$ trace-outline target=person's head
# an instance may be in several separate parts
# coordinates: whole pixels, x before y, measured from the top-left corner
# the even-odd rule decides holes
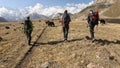
[[[64,13],[67,13],[67,10],[65,10]]]
[[[31,18],[28,16],[27,19],[28,20]]]
[[[93,13],[93,10],[90,10],[89,13]]]

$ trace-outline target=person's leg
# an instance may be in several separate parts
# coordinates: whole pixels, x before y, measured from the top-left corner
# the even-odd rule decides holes
[[[64,40],[67,40],[67,28],[65,26],[65,33]]]
[[[90,28],[91,39],[93,40],[94,38],[94,26],[96,25],[91,25]]]
[[[26,31],[27,42],[29,45],[29,33],[30,32]]]
[[[63,27],[63,31],[64,41],[65,39],[65,27]]]
[[[68,24],[66,27],[66,41],[68,37],[69,28]]]
[[[26,36],[28,41],[29,36],[28,31],[26,31]]]
[[[28,41],[29,46],[31,42],[31,35],[32,31],[29,31],[28,37],[29,35]]]

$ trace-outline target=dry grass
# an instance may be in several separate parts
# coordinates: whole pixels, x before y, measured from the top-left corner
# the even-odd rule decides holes
[[[120,37],[120,28],[119,24],[107,24],[103,26],[99,25],[98,30],[96,27],[95,30],[95,34],[97,41],[96,41],[93,43],[89,40],[86,39],[85,36],[89,36],[89,30],[90,29],[86,28],[85,22],[73,22],[70,24],[71,28],[70,26],[69,39],[68,37],[69,41],[68,42],[64,42],[62,41],[63,39],[61,29],[61,27],[58,23],[56,27],[48,27],[45,32],[44,35],[43,34],[41,38],[36,44],[36,45],[32,51],[32,52],[24,61],[21,66],[21,68],[41,68],[41,64],[42,65],[46,62],[48,62],[48,67],[53,68],[85,68],[91,64],[91,63],[95,65],[95,67],[99,68],[103,67],[104,68],[119,68],[120,66],[118,62],[114,59],[110,59],[111,55],[111,53],[105,48],[109,48],[115,50],[116,53],[119,54],[120,48],[120,43],[115,41],[120,41],[119,37]]]
[[[28,49],[31,47],[27,45],[27,41],[25,40],[27,40],[22,28],[23,28],[23,25],[20,23],[14,23],[11,22],[7,23],[0,23],[0,37],[2,37],[2,41],[0,41],[0,68],[7,68],[9,67],[14,68],[16,65],[21,59],[28,50]],[[44,24],[40,23],[37,23],[37,25],[36,24],[36,22],[32,22],[34,23],[37,27],[38,28],[34,27],[34,30],[32,34],[32,37],[35,37],[33,38],[32,39],[33,43],[35,41],[37,37],[37,33],[41,32],[44,26],[41,26]],[[10,28],[11,29],[7,29],[5,28],[6,26]]]
[[[116,3],[110,7],[107,11],[103,13],[104,16],[111,17],[116,17],[114,18],[120,17],[120,12],[119,14],[120,11],[119,6],[120,8],[120,3],[118,3],[120,2]]]
[[[108,6],[103,3],[97,3],[99,4],[94,3],[91,5],[82,10],[81,12],[74,14],[73,19],[76,19],[81,20],[86,19],[89,12],[89,10],[93,9],[91,10],[97,10],[95,9],[99,10],[100,18],[120,18],[120,12],[119,14],[120,10],[119,8],[120,6],[120,1],[118,1],[113,4],[108,5]]]
[[[97,40],[93,43],[89,40],[86,39],[85,36],[89,36],[89,30],[86,26],[85,22],[81,22],[73,21],[75,22],[71,22],[70,27],[68,42],[63,42],[62,28],[61,27],[60,23],[56,22],[56,27],[47,27],[47,30],[46,28],[45,32],[39,40],[35,45],[32,51],[22,63],[20,67],[23,68],[41,68],[41,64],[42,65],[46,62],[48,62],[48,67],[53,68],[86,68],[86,67],[91,65],[91,64],[98,68],[118,68],[120,67],[119,62],[115,61],[117,60],[116,58],[110,59],[111,55],[111,53],[105,48],[109,48],[115,51],[115,53],[119,55],[120,56],[120,32],[120,24],[107,24],[103,26],[99,25],[98,28],[95,28],[95,36]],[[1,29],[0,36],[4,39],[6,39],[4,41],[0,41],[0,67],[3,68],[7,68],[9,67],[14,68],[17,63],[22,59],[24,55],[31,46],[28,46],[26,40],[25,36],[22,31],[22,24],[18,23],[0,23],[0,31]],[[45,26],[46,25],[42,22],[34,22],[34,30],[32,36],[32,42],[36,42],[35,41]],[[5,26],[9,26],[11,28],[9,29],[5,29]],[[4,34],[7,32],[9,32],[9,34]],[[16,31],[13,30],[16,29]],[[15,25],[14,27],[12,26]]]

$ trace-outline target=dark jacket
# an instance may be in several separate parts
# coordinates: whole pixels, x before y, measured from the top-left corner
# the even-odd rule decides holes
[[[27,31],[32,31],[33,29],[33,25],[31,21],[32,20],[25,20],[24,25],[24,29],[25,33]]]
[[[71,20],[71,19],[68,13],[64,13],[62,19],[62,23],[63,25],[67,24],[68,25]]]
[[[99,15],[95,12],[93,13],[88,14],[88,19],[87,17],[88,24],[94,25],[98,25],[99,17]]]
[[[96,25],[96,19],[92,13],[91,13],[87,15],[89,16],[88,17],[87,20],[89,25]]]

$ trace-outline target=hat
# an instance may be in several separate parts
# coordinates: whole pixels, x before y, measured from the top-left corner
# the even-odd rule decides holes
[[[93,10],[90,10],[89,13],[93,13]]]

